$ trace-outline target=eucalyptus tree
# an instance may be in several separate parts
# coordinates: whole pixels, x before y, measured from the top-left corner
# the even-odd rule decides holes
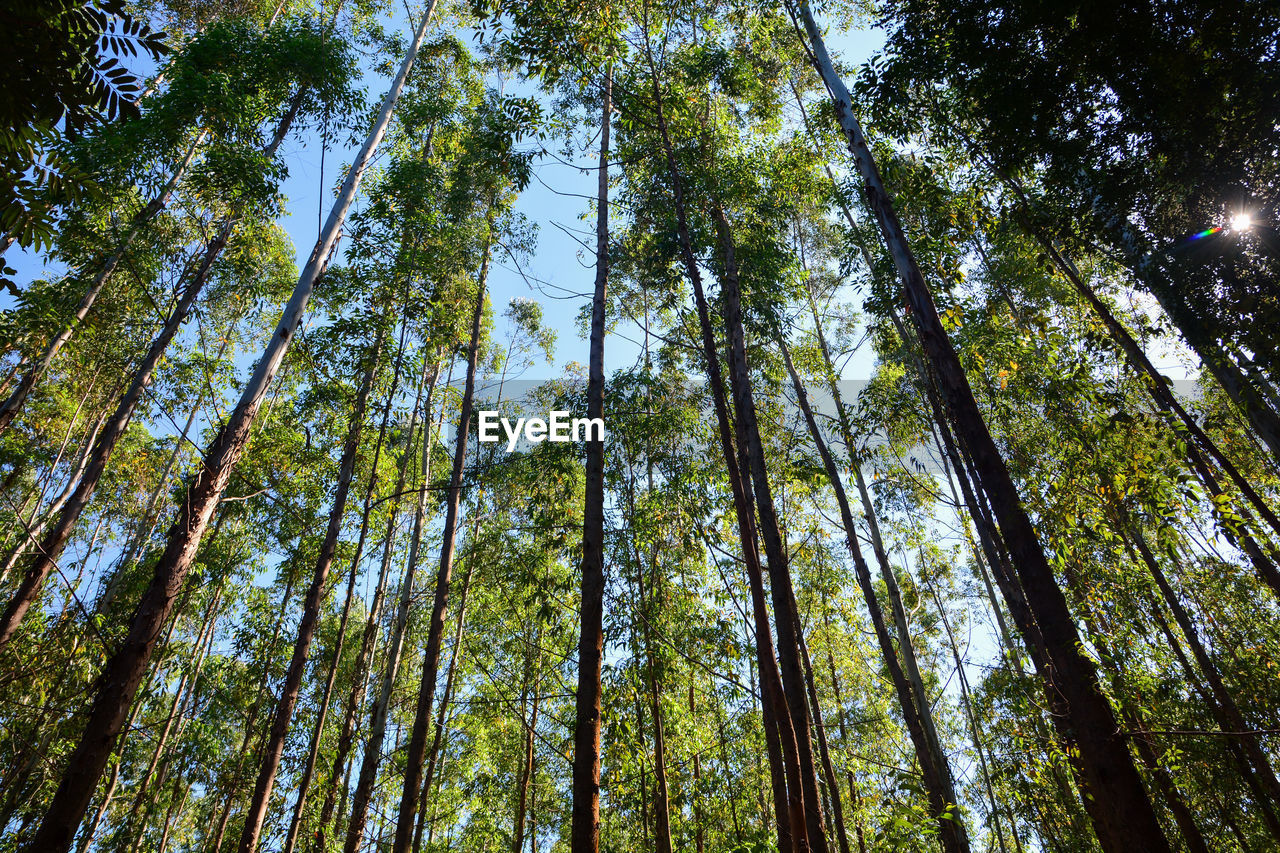
[[[1226,28],[1213,19],[1210,5],[1193,2],[1165,3],[1153,14],[1131,10],[1087,21],[1075,17],[1071,5],[1038,4],[1002,7],[996,16],[976,16],[963,4],[941,10],[906,1],[888,6],[891,33],[884,81],[892,88],[929,81],[954,87],[953,109],[975,125],[977,142],[1005,174],[1037,170],[1055,199],[1044,213],[1048,226],[1074,246],[1100,240],[1120,255],[1133,278],[1155,298],[1276,459],[1280,460],[1280,421],[1275,398],[1276,374],[1257,354],[1274,350],[1277,303],[1264,282],[1275,277],[1273,240],[1277,179],[1272,158],[1261,153],[1275,148],[1275,64],[1266,47],[1277,24],[1276,10],[1264,2],[1242,9],[1242,29]],[[1197,103],[1195,112],[1177,108],[1184,103]]]
[[[65,849],[89,802],[160,635],[159,631],[180,591],[196,550],[239,457],[272,378],[284,356],[311,295],[328,262],[363,173],[389,125],[394,107],[430,23],[434,4],[426,10],[366,140],[346,176],[337,199],[282,316],[277,332],[261,357],[233,413],[207,451],[199,474],[193,479],[151,583],[135,615],[128,639],[105,665],[102,682],[87,720],[85,734],[71,759],[61,784],[32,843],[33,848]]]
[[[131,112],[57,148],[98,186],[86,195],[30,194],[30,214],[55,217],[46,274],[21,287],[0,322],[9,421],[0,436],[0,584],[11,605],[0,626],[0,846],[33,850],[366,849],[753,851],[1267,849],[1280,837],[1280,787],[1266,733],[1275,729],[1279,481],[1260,400],[1276,409],[1263,209],[1192,183],[1229,174],[1266,184],[1267,95],[1244,70],[1264,37],[1253,20],[1236,46],[1196,3],[1163,4],[1152,22],[1124,9],[1103,23],[1034,2],[987,20],[906,0],[885,5],[890,47],[847,92],[807,4],[478,2],[449,10],[442,34],[428,35],[435,12],[373,4],[160,0],[130,8],[172,34],[173,53]],[[300,275],[282,225],[286,139],[320,140],[323,156],[363,121],[333,209]],[[531,270],[544,195],[520,193],[558,160],[580,170],[582,286]],[[491,310],[512,275],[577,300],[588,363],[519,392],[514,377],[551,337],[536,302]],[[607,421],[602,439],[501,448],[474,440],[476,407],[511,414],[565,408]],[[1165,95],[1186,92],[1196,27],[1222,55],[1207,61],[1210,125],[1221,130],[1237,97],[1242,127],[1216,144],[1222,167],[1178,161],[1198,133]],[[1192,396],[1166,381],[1160,359],[1199,353],[1206,369]],[[1083,36],[1169,49],[1128,72]],[[394,73],[393,89],[373,116],[361,108],[354,79]],[[1193,220],[1213,224],[1241,206],[1255,219],[1187,241]],[[871,368],[857,395],[843,381],[853,364]],[[1010,56],[1026,63],[1026,80],[998,67]],[[823,7],[844,24],[866,9]]]
[[[225,130],[219,137],[216,169],[231,173],[201,169],[199,191],[217,190],[220,201],[239,213],[229,213],[215,235],[207,243],[199,261],[177,284],[177,299],[156,338],[152,341],[109,419],[98,434],[77,485],[39,542],[22,582],[0,620],[0,648],[8,642],[37,593],[40,584],[53,567],[91,497],[119,439],[123,435],[162,357],[189,315],[202,292],[239,219],[252,210],[258,216],[271,210],[270,199],[276,188],[268,178],[255,185],[255,170],[240,171],[258,152],[238,150]],[[270,164],[268,172],[281,172],[275,153],[296,119],[321,107],[351,100],[344,83],[352,71],[343,43],[313,32],[303,25],[280,48],[289,60],[297,63],[304,75],[317,68],[328,75],[317,80],[301,77],[295,84],[297,93],[292,96],[260,157]],[[225,27],[205,32],[185,56],[208,56],[230,41],[242,43],[243,29],[228,34]],[[186,69],[181,67],[166,96],[196,84],[184,76]],[[257,56],[267,45],[249,44],[245,51],[259,64],[277,67]],[[248,124],[250,137],[256,135],[256,114],[245,120],[236,115],[237,122]],[[258,80],[238,81],[237,90],[264,88]],[[236,184],[236,175],[248,177],[239,188]]]
[[[819,29],[806,2],[795,9],[803,23],[818,72],[829,91],[867,194],[867,201],[877,221],[901,282],[933,379],[960,438],[971,455],[979,483],[988,500],[1038,628],[1050,666],[1042,670],[1050,702],[1061,704],[1064,718],[1054,717],[1080,749],[1080,770],[1089,809],[1100,840],[1107,849],[1168,849],[1169,845],[1126,744],[1119,734],[1113,711],[1103,694],[1094,664],[1079,650],[1079,636],[1063,595],[1003,459],[986,426],[962,366],[943,327],[931,293],[918,266],[857,118],[846,86],[834,68]],[[1026,624],[1024,634],[1036,629]]]

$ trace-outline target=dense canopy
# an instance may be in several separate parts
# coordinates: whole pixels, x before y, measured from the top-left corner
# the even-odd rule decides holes
[[[0,756],[0,853],[148,852],[929,853],[1251,853],[1280,847],[1280,18],[1275,1],[866,0],[862,2],[687,0],[44,0],[0,8]]]

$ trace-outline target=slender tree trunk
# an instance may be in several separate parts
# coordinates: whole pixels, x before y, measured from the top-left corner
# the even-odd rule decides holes
[[[768,478],[746,354],[736,253],[729,224],[724,212],[717,207],[713,212],[724,270],[721,279],[721,298],[724,323],[729,346],[730,381],[738,424],[754,494],[771,579],[770,588],[774,609],[782,687],[790,713],[797,743],[809,841],[815,851],[827,851],[827,847],[816,768],[812,752],[813,741],[799,650],[799,621],[787,555]]]
[[[985,749],[977,717],[973,709],[968,679],[955,635],[942,599],[934,586],[930,584],[929,588],[940,615],[954,664],[961,691],[961,699],[977,756],[990,811],[990,817],[1001,853],[1007,853],[1005,838],[1000,819],[1000,809],[996,799],[987,762]]]
[[[452,570],[466,456],[473,405],[476,373],[491,246],[490,237],[486,239],[483,259],[477,281],[476,302],[472,319],[467,371],[457,430],[450,482],[446,502],[441,551],[415,718],[410,737],[403,788],[396,825],[393,853],[409,853],[411,848],[429,729],[431,720]],[[492,210],[487,227],[493,229]]]
[[[277,621],[263,658],[264,674],[244,725],[244,734],[236,756],[234,768],[225,781],[226,787],[220,816],[209,849],[214,853],[220,853],[230,815],[241,784],[241,776],[245,760],[250,755],[250,746],[257,729],[257,720],[267,698],[267,679],[265,671],[275,656],[283,625]],[[280,610],[287,609],[296,578],[294,573],[290,571],[281,600]]]
[[[345,803],[338,813],[344,812],[347,786],[342,769],[346,766],[346,776],[351,772],[347,759],[351,749],[357,716],[365,689],[366,677],[376,643],[387,575],[394,551],[394,536],[398,499],[391,497],[394,502],[389,511],[378,578],[373,601],[369,606],[347,699],[343,723],[337,743],[326,793],[311,850],[317,851],[326,849],[326,833],[337,803],[340,788]],[[411,437],[415,434],[420,406],[424,413],[423,443],[430,444],[432,433],[430,415],[437,370],[425,356],[406,434]],[[397,496],[403,493],[413,452],[410,448],[403,455],[392,496]],[[426,463],[422,472],[423,482],[429,482],[430,453],[424,447],[422,456]],[[426,403],[422,407],[424,386],[426,390]],[[394,394],[388,400],[389,406]]]
[[[877,515],[867,487],[859,459],[854,458],[852,467],[870,537],[872,548],[890,599],[891,611],[898,636],[898,646],[902,656],[903,668],[912,692],[931,759],[944,787],[943,793],[948,803],[957,803],[952,774],[936,728],[931,703],[924,686],[908,624],[899,586],[881,536]],[[847,446],[853,448],[852,437],[847,418],[841,418],[841,426]]]
[[[833,654],[831,650],[829,641],[827,652],[827,662],[831,677],[832,689],[838,710],[837,719],[840,735],[841,745],[847,747],[850,740],[846,725],[843,700],[841,695],[840,684]],[[866,853],[866,843],[861,812],[861,799],[853,770],[849,768],[846,772],[851,807],[857,809],[859,813],[855,819],[855,831],[860,853]],[[830,637],[829,611],[824,607],[823,616]]]
[[[399,344],[386,404],[383,409],[378,436],[375,442],[368,487],[366,491],[357,542],[348,574],[348,581],[334,649],[308,751],[306,763],[298,783],[294,809],[283,849],[285,853],[292,853],[300,830],[305,803],[318,758],[320,739],[324,728],[342,654],[359,567],[364,551],[378,478],[378,470],[394,399],[398,389],[405,347],[408,322],[406,318],[402,321]]]
[[[1280,785],[1268,756],[1257,739],[1208,652],[1201,641],[1189,614],[1178,597],[1140,531],[1131,524],[1129,535],[1125,537],[1135,546],[1156,584],[1161,596],[1186,640],[1209,688],[1210,707],[1223,731],[1236,733],[1231,737],[1247,757],[1259,785],[1273,809],[1280,804]]]
[[[0,650],[8,643],[31,604],[35,601],[40,586],[53,568],[94,492],[118,441],[124,434],[140,401],[171,341],[185,322],[210,276],[214,263],[229,241],[238,217],[227,217],[216,236],[208,242],[200,262],[182,288],[178,301],[132,377],[128,387],[94,444],[87,466],[74,491],[57,516],[57,520],[44,535],[42,541],[9,605],[0,617]],[[287,134],[301,107],[304,90],[300,90],[263,153],[266,158],[272,157]]]
[[[819,749],[830,805],[830,812],[841,853],[851,853],[848,839],[838,781],[831,761],[823,718],[814,680],[812,665],[801,625],[796,627],[805,674],[806,686],[817,734]]]
[[[427,425],[422,441],[421,482],[419,486],[409,550],[396,613],[388,642],[387,655],[379,691],[370,714],[370,728],[362,759],[344,844],[344,853],[356,853],[361,845],[382,753],[393,690],[400,663],[410,612],[425,520],[430,482],[431,432]],[[431,402],[428,393],[427,403],[428,413]],[[429,424],[429,415],[423,421]]]
[[[854,561],[855,572],[890,679],[894,686],[907,729],[919,761],[930,809],[939,826],[939,833],[944,849],[956,853],[963,853],[969,849],[968,837],[956,801],[944,776],[948,769],[938,765],[922,720],[922,713],[916,702],[917,698],[899,659],[874,590],[869,568],[861,549],[849,504],[836,463],[828,448],[809,403],[806,391],[791,361],[789,349],[783,339],[779,338],[781,351],[809,432],[823,463],[832,487],[845,531],[846,544]]]
[[[537,669],[540,665],[540,655],[539,648],[541,643],[542,627],[539,623],[534,649],[530,650],[530,665],[526,675],[526,687],[532,682],[532,710],[529,719],[525,719],[527,696],[521,703],[521,723],[524,730],[524,755],[518,783],[517,807],[513,825],[512,853],[522,853],[530,791],[534,781],[535,735],[540,704],[539,690],[540,686]]]
[[[666,740],[657,671],[657,663],[653,648],[650,621],[654,615],[651,605],[655,594],[652,588],[646,592],[644,580],[644,561],[640,553],[638,542],[633,535],[632,542],[637,584],[638,615],[645,658],[644,671],[641,677],[648,693],[650,715],[653,722],[655,787],[654,796],[654,840],[657,853],[672,853],[672,840],[670,820],[670,801],[666,762]],[[630,482],[627,495],[631,519],[635,520],[634,482]],[[657,553],[652,553],[651,557],[656,572]]]
[[[850,95],[835,70],[806,0],[795,3],[811,45],[815,66],[832,95],[835,110],[864,183],[869,205],[876,217],[903,286],[927,358],[962,441],[972,455],[982,489],[987,494],[1049,654],[1051,665],[1044,673],[1048,693],[1061,697],[1067,713],[1066,723],[1078,748],[1085,796],[1094,802],[1090,811],[1100,843],[1108,853],[1137,850],[1164,853],[1170,848],[1113,712],[1101,688],[1093,663],[1080,651],[1080,639],[1069,610],[1011,478],[979,410],[958,357],[941,324],[933,300],[915,260],[853,110]]]
[[[602,724],[601,680],[600,667],[603,647],[604,559],[604,437],[592,437],[586,444],[584,512],[582,545],[579,648],[575,716],[570,853],[599,853],[600,743]],[[608,164],[612,106],[612,64],[606,68],[602,99],[601,137],[597,187],[596,264],[591,329],[587,400],[587,418],[602,418],[604,393],[604,349],[606,294],[609,269]]]
[[[318,280],[324,272],[361,179],[391,120],[391,114],[424,38],[434,6],[434,0],[423,17],[374,125],[350,168],[326,222],[277,327],[237,405],[206,454],[201,468],[190,483],[151,583],[139,605],[126,638],[104,667],[81,741],[71,755],[64,776],[26,853],[65,853],[101,776],[159,638],[160,630],[182,588],[200,542],[249,437],[250,430],[267,389],[283,359]]]
[[[303,611],[294,646],[270,729],[255,789],[247,811],[239,847],[240,853],[255,853],[292,717],[299,695],[312,641],[318,624],[329,571],[335,556],[342,528],[350,486],[354,476],[367,402],[377,374],[386,328],[380,323],[376,337],[366,357],[367,363],[352,408],[348,430],[339,467],[338,479],[327,528],[313,572],[311,585],[304,599]]]
[[[4,433],[25,404],[26,399],[89,312],[100,293],[112,276],[138,233],[165,209],[178,183],[188,169],[207,133],[202,130],[193,141],[158,195],[133,216],[116,249],[103,261],[71,318],[46,346],[42,356],[27,371],[0,408],[0,434]]]
[[[482,489],[477,496],[471,532],[472,552],[462,581],[458,609],[447,672],[444,692],[438,711],[431,744],[426,756],[426,767],[421,791],[418,798],[417,814],[412,847],[413,853],[420,852],[425,825],[428,821],[428,804],[438,762],[444,744],[447,714],[453,695],[458,664],[461,658],[467,605],[472,578],[479,559],[478,545],[484,495]],[[496,410],[501,405],[507,376],[507,367],[511,362],[513,340],[508,346],[503,368],[493,406]],[[492,453],[488,459],[492,463]]]
[[[675,157],[667,127],[655,63],[646,38],[646,52],[656,117],[671,183],[681,260],[693,290],[710,393],[716,413],[719,437],[734,501],[741,546],[751,588],[761,692],[767,747],[770,729],[776,730],[780,748],[776,759],[783,767],[779,775],[774,754],[770,756],[775,780],[775,796],[779,793],[776,776],[782,775],[785,781],[786,821],[778,820],[779,850],[783,853],[810,853],[810,843],[796,732],[784,694],[774,653],[763,589],[763,572],[759,557],[754,513],[749,482],[735,450],[735,427],[741,433],[741,418],[731,426],[720,362],[697,260],[694,254],[687,221],[683,182]],[[739,434],[739,443],[745,458],[745,443]]]
[[[446,678],[445,688],[437,715],[432,743],[428,753],[422,789],[419,799],[418,818],[414,834],[413,851],[420,851],[430,791],[434,782],[439,760],[444,743],[447,713],[453,694],[458,663],[461,655],[467,603],[474,567],[474,554],[463,577],[459,600],[458,615],[456,621],[452,648]],[[477,506],[477,528],[479,515]]]
[[[696,853],[705,853],[705,828],[702,810],[702,782],[701,749],[695,752],[692,759],[693,771],[693,783],[691,792],[695,837],[695,847]],[[688,710],[692,720],[698,720],[694,694],[693,674],[691,671],[688,689]],[[734,816],[736,824],[736,813]]]

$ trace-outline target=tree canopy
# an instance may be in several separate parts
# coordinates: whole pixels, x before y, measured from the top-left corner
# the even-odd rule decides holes
[[[48,0],[0,10],[0,261],[0,759],[0,853],[435,851],[741,853],[1263,851],[1280,843],[1280,371],[1274,358],[1280,326],[1280,8],[1273,2],[932,2],[441,0]]]

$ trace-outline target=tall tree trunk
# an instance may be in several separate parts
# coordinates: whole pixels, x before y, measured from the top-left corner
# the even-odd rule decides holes
[[[887,670],[894,687],[907,729],[919,761],[930,810],[937,821],[943,846],[950,853],[963,853],[969,849],[967,833],[958,810],[958,804],[945,779],[946,767],[939,767],[921,718],[922,714],[889,633],[872,581],[869,568],[860,546],[852,514],[835,459],[831,454],[815,418],[804,387],[792,363],[786,341],[779,338],[781,351],[809,432],[830,480],[845,531],[846,544],[854,561],[855,572]]]
[[[644,656],[642,680],[648,694],[650,715],[653,727],[655,784],[654,797],[654,840],[657,853],[672,853],[672,839],[670,817],[670,801],[666,761],[666,740],[657,671],[657,662],[653,647],[651,621],[655,615],[653,608],[654,589],[646,590],[644,579],[644,559],[641,555],[638,540],[632,536],[633,557],[636,569],[638,612]],[[627,488],[628,511],[633,523],[636,517],[634,497],[634,482],[630,481]],[[655,574],[658,569],[656,547],[649,557]]]
[[[853,110],[850,95],[834,68],[806,0],[794,3],[812,46],[814,63],[829,91],[867,195],[900,278],[923,348],[950,414],[978,472],[980,486],[987,495],[1044,640],[1051,665],[1043,673],[1051,700],[1065,706],[1066,721],[1078,750],[1085,796],[1094,802],[1090,811],[1099,840],[1108,853],[1137,850],[1164,853],[1171,850],[1091,661],[1082,653],[1077,628],[1007,469],[981,415],[957,355],[940,322],[932,296],[917,265]]]
[[[785,783],[787,821],[778,820],[779,850],[783,853],[808,853],[811,849],[797,735],[775,658],[763,588],[763,571],[759,556],[755,518],[746,466],[741,463],[735,448],[735,433],[745,462],[745,444],[743,440],[741,418],[731,425],[721,366],[699,267],[693,249],[688,225],[683,182],[668,131],[655,62],[646,37],[646,55],[657,122],[670,179],[681,261],[693,291],[709,388],[716,414],[719,439],[733,496],[741,546],[751,588],[764,723],[767,737],[771,727],[776,731],[780,748],[777,760],[784,766],[780,775],[775,769],[775,794],[777,776],[782,775]]]
[[[940,615],[960,686],[962,704],[969,727],[975,751],[979,760],[979,767],[990,810],[989,816],[993,826],[1001,853],[1007,853],[1005,838],[1000,819],[1000,808],[996,799],[986,756],[987,752],[972,702],[968,679],[955,635],[943,601],[934,584],[929,584],[929,590]]]
[[[42,355],[27,371],[0,408],[0,434],[4,433],[25,404],[26,399],[89,312],[104,287],[112,276],[139,232],[165,209],[178,183],[185,174],[208,132],[200,131],[189,146],[168,180],[157,195],[132,217],[123,236],[116,248],[102,263],[77,306],[72,318],[66,323],[46,346]]]
[[[231,773],[226,777],[222,808],[209,849],[214,853],[220,853],[226,829],[236,796],[239,792],[244,761],[250,755],[250,746],[257,731],[257,720],[267,698],[267,678],[264,674],[244,725],[243,739],[236,753],[235,763]],[[264,672],[274,658],[283,627],[282,623],[277,621],[263,657]],[[281,601],[280,610],[287,609],[296,578],[295,573],[289,572]]]
[[[842,746],[847,748],[849,742],[839,678],[829,640],[827,651],[827,661],[831,679],[832,689],[838,710],[837,721]],[[852,768],[847,768],[846,773],[851,807],[860,810],[855,820],[855,831],[858,843],[859,853],[866,853],[866,845],[865,832],[861,815],[861,798]],[[824,607],[823,613],[824,623],[830,638],[829,610]]]
[[[408,326],[407,318],[402,321],[399,343],[386,403],[383,409],[378,436],[375,442],[357,542],[351,561],[346,592],[337,633],[337,637],[308,750],[306,762],[299,780],[293,813],[283,849],[284,853],[292,853],[301,827],[303,812],[319,754],[320,739],[323,732],[342,655],[359,566],[364,552],[378,479],[378,470],[393,403],[399,386]]]
[[[349,426],[342,453],[335,493],[326,531],[313,572],[311,585],[304,599],[303,610],[292,655],[273,717],[256,784],[247,812],[239,846],[240,853],[255,853],[294,710],[297,703],[312,641],[318,624],[329,571],[335,556],[343,524],[350,486],[354,476],[366,408],[378,369],[385,335],[385,324],[380,322],[378,332],[365,358],[367,362],[351,411]]]
[[[361,845],[382,754],[395,679],[398,673],[411,607],[426,515],[430,481],[432,437],[428,418],[432,396],[428,393],[421,452],[421,482],[419,486],[408,555],[396,613],[388,642],[387,654],[378,695],[371,710],[369,733],[363,754],[344,845],[344,853],[356,853]]]
[[[144,675],[163,625],[184,582],[204,533],[249,437],[250,431],[268,387],[286,353],[315,286],[325,269],[362,177],[391,120],[393,110],[426,32],[435,3],[431,0],[371,130],[348,171],[337,198],[276,329],[236,407],[206,453],[203,464],[191,482],[150,585],[135,612],[128,635],[104,667],[83,734],[27,853],[63,853],[69,848],[116,741],[133,698]]]
[[[799,649],[799,619],[785,546],[772,496],[760,433],[746,353],[736,252],[729,223],[719,206],[712,210],[723,267],[720,284],[723,319],[729,346],[730,382],[740,434],[744,440],[744,448],[770,574],[782,685],[795,731],[809,840],[813,850],[826,852],[827,848],[816,767],[812,752],[813,741]]]
[[[413,849],[416,853],[420,850],[426,817],[429,795],[434,781],[439,760],[444,744],[447,713],[453,694],[457,669],[461,655],[467,602],[475,565],[473,556],[462,579],[457,618],[446,678],[445,688],[437,715],[431,746],[428,753],[422,788],[419,798],[417,825],[415,827]],[[477,507],[477,523],[479,515]]]
[[[1130,522],[1125,540],[1132,543],[1150,573],[1165,604],[1185,638],[1194,658],[1209,689],[1207,698],[1214,717],[1224,732],[1232,732],[1231,741],[1243,752],[1253,769],[1253,775],[1273,810],[1280,805],[1280,785],[1269,758],[1225,683],[1218,669],[1201,640],[1189,614],[1178,597],[1139,529]]]
[[[413,853],[420,852],[425,825],[428,821],[428,804],[438,762],[444,742],[447,716],[454,689],[457,670],[461,657],[467,605],[472,578],[479,559],[478,547],[480,527],[483,516],[484,494],[482,489],[477,496],[471,532],[472,552],[462,581],[458,609],[446,677],[445,688],[439,707],[430,747],[427,752],[426,765],[421,791],[418,798],[417,814],[412,847]],[[501,405],[514,343],[514,338],[508,345],[506,356],[493,405],[496,410]],[[488,458],[488,463],[492,464],[492,452]],[[482,464],[477,460],[477,468]]]
[[[344,810],[347,788],[343,770],[349,775],[350,765],[347,760],[352,746],[356,719],[365,690],[367,671],[371,662],[377,638],[387,576],[393,555],[398,498],[404,491],[413,452],[412,442],[402,457],[396,483],[390,498],[393,502],[388,514],[379,573],[373,600],[367,613],[345,706],[345,712],[328,781],[327,789],[311,849],[317,851],[326,849],[326,834],[338,800],[339,789],[344,799],[344,806],[338,811],[339,819]],[[432,434],[431,411],[433,394],[438,370],[432,366],[430,359],[424,356],[406,435],[412,438],[416,431],[420,407],[424,414],[423,443],[430,443]],[[422,475],[424,484],[429,481],[430,454],[424,448],[423,457],[426,462]],[[424,387],[426,391],[426,402],[422,406]],[[390,406],[394,394],[387,400]]]
[[[535,783],[535,735],[540,705],[540,677],[542,627],[539,623],[533,648],[530,652],[530,664],[526,684],[532,681],[532,710],[528,720],[525,719],[526,701],[521,702],[521,723],[524,730],[524,756],[521,770],[519,775],[517,805],[513,826],[512,853],[522,853],[530,791]],[[531,838],[536,845],[536,840],[531,832]]]
[[[0,619],[0,650],[7,644],[36,597],[40,586],[53,568],[94,492],[118,441],[124,434],[140,401],[171,341],[185,322],[210,276],[214,263],[229,241],[239,217],[231,216],[224,220],[216,236],[208,242],[199,264],[181,289],[179,299],[133,375],[127,389],[94,444],[87,466],[74,491],[57,516],[57,520],[45,534],[17,590]],[[301,89],[262,155],[268,159],[272,157],[287,134],[301,107],[305,89]]]
[[[477,280],[476,302],[472,319],[467,368],[446,503],[439,568],[437,575],[415,718],[410,736],[403,788],[396,825],[393,853],[410,853],[427,744],[427,733],[430,728],[456,542],[463,478],[473,405],[483,311],[490,258],[492,234],[486,238],[482,263]],[[488,221],[488,229],[493,229],[492,209]]]
[[[803,626],[797,626],[797,635],[800,641],[800,647],[808,697],[810,702],[818,740],[820,758],[822,763],[830,805],[831,820],[833,824],[841,853],[851,853],[844,819],[844,815],[838,782],[830,756],[823,718],[814,680],[812,665],[803,632]]]
[[[705,853],[705,828],[702,810],[702,783],[701,750],[694,752],[692,761],[693,771],[693,780],[691,795],[695,836],[695,853]],[[693,678],[691,671],[688,689],[688,708],[691,719],[698,720],[697,709],[695,702]],[[736,824],[736,813],[734,817]]]
[[[604,561],[604,437],[593,437],[586,443],[585,484],[581,571],[580,628],[575,716],[570,853],[599,853],[600,743],[602,724],[601,682],[600,667],[603,647]],[[609,270],[608,163],[612,105],[612,64],[607,65],[602,96],[601,138],[597,188],[596,263],[592,313],[587,398],[587,418],[602,418],[604,393],[604,350],[606,293]]]

